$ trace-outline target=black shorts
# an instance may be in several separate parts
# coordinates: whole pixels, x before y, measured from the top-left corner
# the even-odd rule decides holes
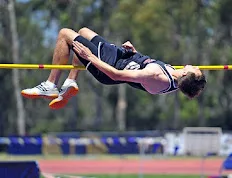
[[[93,54],[103,61],[114,67],[116,63],[117,59],[121,57],[119,48],[114,45],[112,45],[103,38],[101,36],[97,35],[90,41],[81,36],[77,36],[74,40],[75,41],[77,41],[81,43],[85,46],[89,48]],[[119,81],[115,81],[113,80],[94,66],[95,65],[90,64],[87,69],[99,82],[104,84],[111,85],[115,84],[124,83],[124,82]],[[84,66],[87,66],[89,63],[90,62],[85,59],[81,58],[78,54],[76,54],[81,62],[82,62]]]
[[[98,36],[96,36],[90,41],[85,38],[81,36],[76,37],[74,40],[75,41],[77,41],[81,43],[85,46],[88,47],[95,56],[98,56],[98,48],[99,44],[105,42],[107,43],[107,41],[103,38],[102,37],[97,35]],[[90,62],[82,58],[77,54],[76,54],[80,59],[84,66],[85,64],[85,66]]]

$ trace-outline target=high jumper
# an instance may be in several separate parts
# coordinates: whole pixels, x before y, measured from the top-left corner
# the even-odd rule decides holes
[[[197,66],[187,65],[183,68],[177,69],[170,65],[142,54],[138,52],[132,44],[128,41],[121,46],[117,46],[107,41],[95,32],[85,27],[77,32],[71,29],[65,28],[61,29],[59,33],[54,51],[52,65],[63,65],[67,64],[70,54],[70,50],[73,50],[75,54],[72,60],[72,65],[76,66],[80,66],[84,65],[89,72],[101,83],[107,85],[121,84],[126,83],[135,88],[149,93],[153,95],[158,94],[163,94],[179,90],[184,93],[187,97],[192,98],[196,97],[201,93],[205,86],[206,82],[205,76]],[[63,107],[67,104],[69,99],[77,94],[79,89],[76,81],[81,70],[75,68],[70,70],[70,72],[59,91],[57,86],[61,73],[61,69],[52,69],[48,78],[48,79],[35,87],[22,90],[21,94],[28,98],[39,98],[44,97],[53,99],[49,104],[50,108],[55,109],[59,109]]]

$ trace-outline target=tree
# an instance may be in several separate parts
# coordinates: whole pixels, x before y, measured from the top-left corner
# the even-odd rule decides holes
[[[12,79],[13,81],[14,90],[17,108],[17,112],[18,134],[21,135],[25,135],[25,112],[24,110],[22,97],[20,93],[21,90],[19,82],[20,80],[20,74],[18,69],[13,69]],[[16,63],[20,63],[19,57],[20,59],[19,52],[19,44],[17,28],[15,11],[14,6],[14,2],[13,0],[9,0],[8,5],[9,16],[10,22],[10,31],[12,35],[12,45],[11,43],[12,49],[12,53],[13,63],[18,64]]]

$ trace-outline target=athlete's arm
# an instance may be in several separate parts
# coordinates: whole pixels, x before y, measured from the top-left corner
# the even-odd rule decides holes
[[[89,59],[94,66],[96,67],[111,78],[112,79],[116,81],[124,81],[140,83],[144,83],[148,77],[150,77],[146,71],[144,70],[146,69],[140,70],[117,70],[117,69],[102,61],[94,55],[92,55]]]
[[[77,52],[80,56],[89,61],[96,67],[112,79],[118,81],[126,81],[130,82],[143,83],[145,82],[147,78],[152,76],[146,69],[140,70],[117,70],[117,69],[102,61],[93,54],[92,53],[89,49],[82,44],[76,41],[74,41],[73,44],[74,48],[73,48],[75,52]]]

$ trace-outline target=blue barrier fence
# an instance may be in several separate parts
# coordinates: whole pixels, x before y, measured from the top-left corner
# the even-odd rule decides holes
[[[54,145],[58,145],[62,151],[63,154],[70,154],[70,148],[71,146],[75,148],[75,154],[87,154],[89,149],[87,149],[90,145],[93,146],[104,145],[107,153],[112,154],[138,154],[140,151],[140,146],[139,148],[140,143],[150,145],[149,153],[156,153],[162,151],[162,138],[152,137],[112,137],[92,138],[78,137],[80,138],[68,137],[64,136],[56,137],[47,137],[46,143],[41,136],[37,136],[33,137],[34,136],[17,137],[13,136],[11,137],[0,137],[0,145],[6,145],[7,149],[7,153],[11,154],[20,155],[28,155],[43,154],[43,147],[45,144]]]

